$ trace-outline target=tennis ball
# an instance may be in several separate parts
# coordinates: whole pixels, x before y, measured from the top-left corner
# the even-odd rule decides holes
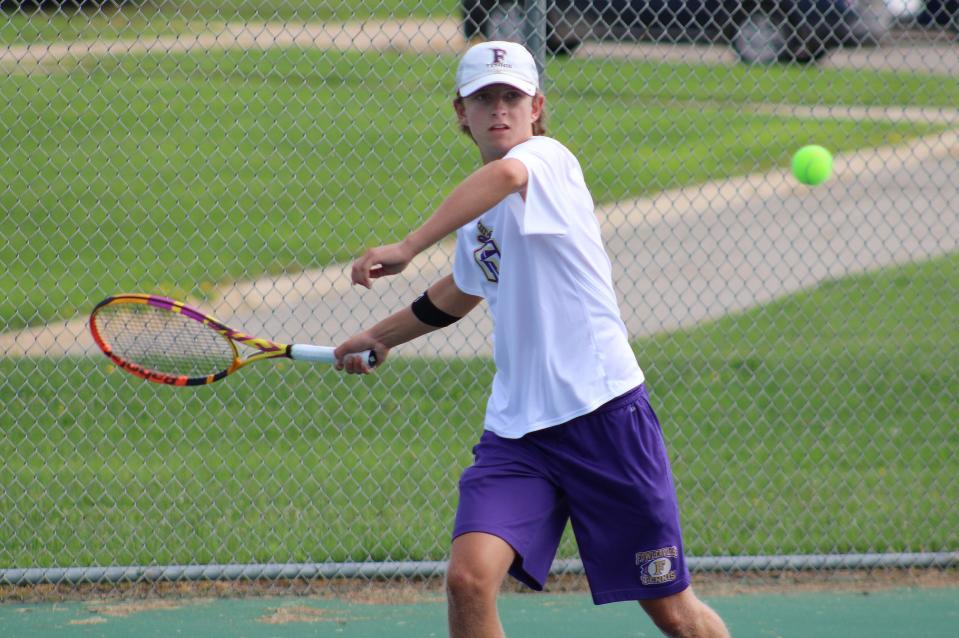
[[[831,153],[824,147],[817,145],[808,145],[799,149],[792,158],[792,173],[799,182],[808,185],[819,185],[826,181],[831,176],[833,159]]]

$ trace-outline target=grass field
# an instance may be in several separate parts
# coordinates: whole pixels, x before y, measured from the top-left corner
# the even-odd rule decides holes
[[[476,161],[470,142],[455,129],[448,100],[453,58],[284,49],[265,51],[212,51],[199,55],[131,56],[64,63],[62,72],[10,75],[0,86],[0,115],[8,127],[0,142],[0,204],[6,212],[7,240],[0,247],[0,326],[13,329],[85,313],[91,300],[119,290],[145,290],[200,298],[224,282],[327,265],[348,259],[366,245],[399,235],[428,213]],[[950,107],[959,102],[959,79],[932,81],[894,74],[777,68],[761,69],[565,60],[550,66],[552,131],[579,154],[595,197],[601,202],[785,165],[798,140],[827,140],[834,151],[893,144],[937,129],[930,124],[805,119],[760,114],[758,104],[895,105]]]
[[[444,558],[458,479],[476,437],[492,367],[487,360],[432,361],[395,359],[372,378],[347,379],[310,366],[254,366],[227,382],[191,392],[145,384],[94,360],[0,360],[1,486],[0,565],[37,566]],[[671,446],[690,552],[695,555],[953,550],[959,543],[959,456],[959,407],[955,400],[959,362],[959,256],[953,256],[836,281],[685,332],[642,340],[635,345]],[[562,550],[567,556],[574,550],[568,537]]]

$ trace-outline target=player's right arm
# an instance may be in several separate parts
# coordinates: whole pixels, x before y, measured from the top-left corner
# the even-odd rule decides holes
[[[351,337],[335,348],[334,355],[338,361],[336,369],[352,373],[366,374],[371,371],[362,357],[346,357],[351,353],[373,350],[380,365],[386,358],[391,348],[437,330],[436,326],[425,323],[416,317],[409,305],[379,322],[370,328]],[[447,275],[432,285],[427,292],[429,299],[436,308],[445,313],[457,318],[463,317],[479,304],[482,298],[464,293],[456,285],[451,274]]]

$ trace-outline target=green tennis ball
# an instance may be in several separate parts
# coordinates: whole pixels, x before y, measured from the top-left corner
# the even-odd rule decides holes
[[[792,173],[799,182],[808,185],[818,185],[828,180],[831,174],[833,159],[831,153],[824,147],[817,145],[808,145],[799,149],[792,158]]]

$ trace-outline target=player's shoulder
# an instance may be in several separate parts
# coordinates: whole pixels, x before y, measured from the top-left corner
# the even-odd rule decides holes
[[[514,149],[519,149],[540,150],[560,152],[571,154],[571,151],[563,144],[554,138],[548,136],[540,135],[531,137],[525,141],[517,145]]]
[[[507,156],[533,155],[547,161],[553,161],[557,160],[566,161],[577,161],[574,154],[563,144],[554,138],[545,136],[534,136],[517,145],[511,149]]]

